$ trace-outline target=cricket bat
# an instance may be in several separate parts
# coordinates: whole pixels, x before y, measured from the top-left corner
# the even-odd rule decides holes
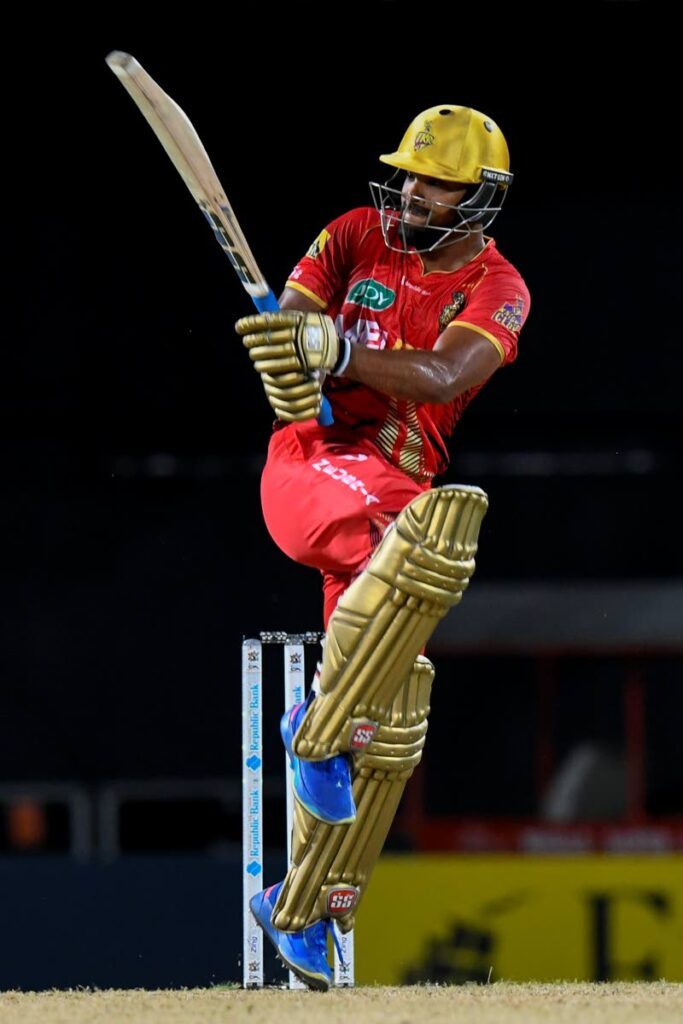
[[[218,242],[230,261],[239,279],[259,312],[273,312],[279,309],[277,300],[258,265],[207,153],[193,125],[182,109],[155,81],[130,54],[114,50],[106,58],[106,62],[138,107],[164,148],[208,222]],[[333,422],[329,401],[323,397],[319,421],[323,426]]]

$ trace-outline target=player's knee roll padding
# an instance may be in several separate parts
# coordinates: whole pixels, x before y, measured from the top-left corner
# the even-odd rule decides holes
[[[320,693],[304,717],[294,739],[294,751],[298,756],[317,761],[341,752],[356,750],[371,739],[376,723],[384,721],[399,687],[441,618],[459,602],[473,572],[480,526],[488,505],[485,493],[478,488],[458,485],[431,490],[410,501],[387,532],[365,570],[343,594],[329,622],[320,678]]]
[[[311,816],[296,802],[292,862],[275,907],[273,922],[278,929],[296,931],[323,918],[334,918],[344,932],[352,929],[355,911],[383,846],[406,784],[420,760],[425,739],[434,669],[428,659],[418,655],[408,677],[404,681],[379,726],[374,738],[355,760],[353,789],[357,810],[356,820],[350,825],[328,825]]]

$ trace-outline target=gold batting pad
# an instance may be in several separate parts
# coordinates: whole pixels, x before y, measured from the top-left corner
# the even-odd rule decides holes
[[[318,695],[306,713],[292,742],[296,755],[311,760],[323,760],[338,753],[361,749],[372,737],[376,723],[384,721],[398,689],[441,618],[459,602],[473,572],[479,529],[489,503],[484,492],[475,486],[453,485],[428,491],[409,502],[385,534],[365,570],[343,594],[330,619],[325,642]]]
[[[407,782],[421,758],[427,729],[427,720],[434,670],[430,660],[419,655],[366,751],[355,758],[353,792],[357,810],[356,820],[350,825],[329,825],[313,817],[296,801],[293,832],[292,861],[273,913],[273,924],[281,930],[296,931],[324,918],[334,918],[344,932],[352,929],[355,912],[383,846]]]

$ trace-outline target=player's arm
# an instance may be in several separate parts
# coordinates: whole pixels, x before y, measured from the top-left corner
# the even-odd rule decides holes
[[[485,382],[501,364],[500,351],[488,337],[469,327],[452,323],[439,336],[433,350],[371,350],[337,337],[333,321],[323,313],[313,299],[293,289],[284,289],[281,312],[242,318],[235,326],[265,382],[275,380],[277,375],[297,373],[307,376],[318,371],[327,371],[355,380],[395,397],[425,403],[446,404],[460,394]]]
[[[379,351],[352,344],[349,362],[344,372],[345,377],[358,381],[397,398],[430,403],[447,403],[462,393],[485,382],[501,364],[500,352],[489,339],[468,327],[452,324],[442,332],[431,351],[405,349]]]
[[[395,397],[421,402],[442,403],[450,401],[459,394],[486,381],[502,363],[499,351],[489,339],[470,328],[451,323],[439,336],[432,351],[403,349],[396,351],[379,351],[351,344],[350,360],[344,372],[345,377],[359,381]],[[281,309],[299,310],[303,312],[321,312],[321,306],[305,294],[286,286],[279,301]]]
[[[321,303],[317,303],[302,292],[290,287],[285,287],[279,300],[279,305],[281,310],[297,310],[303,312],[315,312],[319,313],[324,311]]]

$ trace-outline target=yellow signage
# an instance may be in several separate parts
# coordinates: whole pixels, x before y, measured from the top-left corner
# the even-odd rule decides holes
[[[683,856],[478,856],[436,855],[410,856],[385,855],[378,864],[358,913],[356,971],[359,983],[405,984],[422,982],[515,981],[664,979],[670,981],[683,981]]]

